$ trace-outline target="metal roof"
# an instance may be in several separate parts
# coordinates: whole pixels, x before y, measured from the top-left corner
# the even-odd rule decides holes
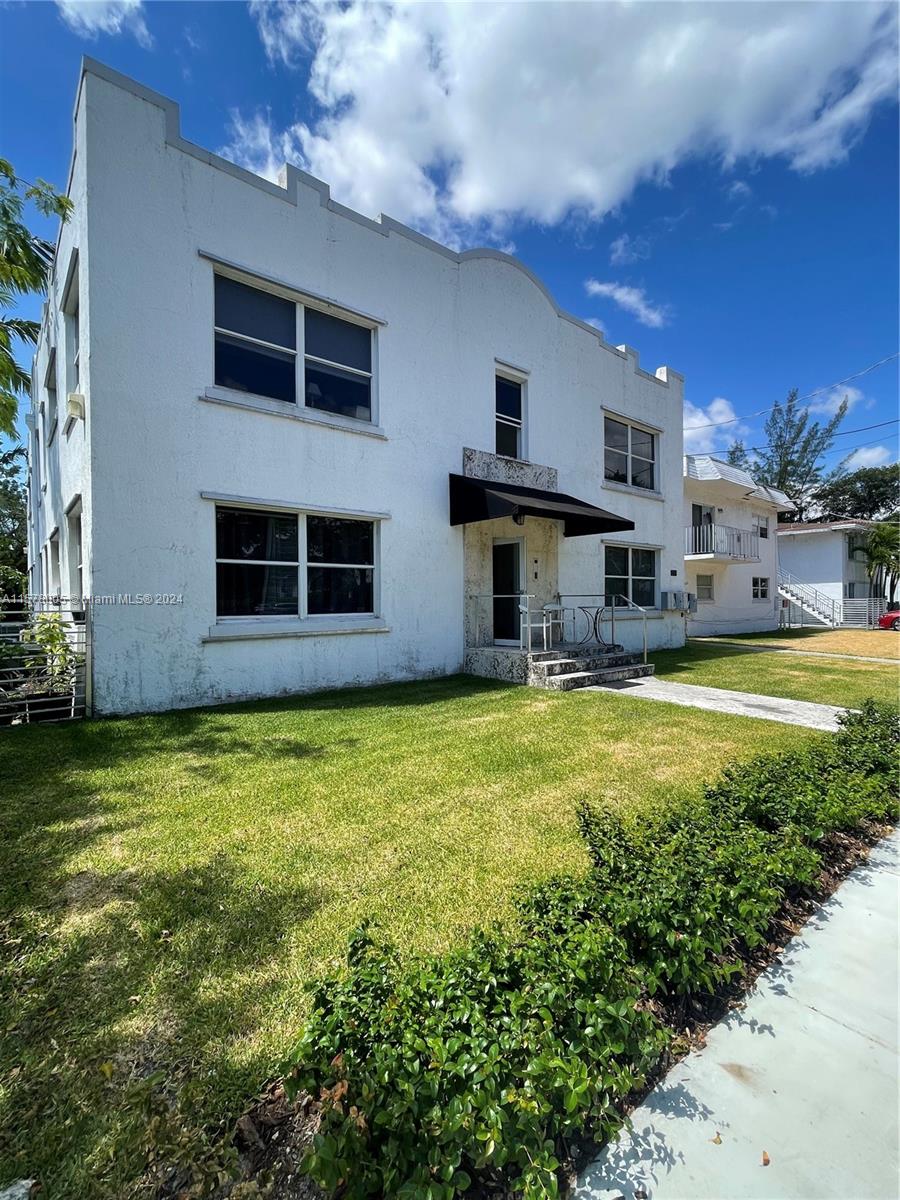
[[[703,482],[714,482],[719,481],[731,484],[746,490],[748,499],[753,499],[770,504],[780,511],[794,511],[795,505],[786,494],[776,489],[757,483],[747,471],[709,455],[684,455],[684,477]]]

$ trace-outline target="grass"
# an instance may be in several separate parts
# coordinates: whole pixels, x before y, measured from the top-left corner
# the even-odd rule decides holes
[[[659,679],[848,707],[858,707],[867,696],[893,703],[898,703],[898,672],[895,666],[866,662],[782,654],[776,651],[768,653],[749,644],[747,649],[711,639],[691,640],[682,649],[658,652],[651,656]]]
[[[507,917],[516,885],[587,865],[573,815],[581,796],[629,807],[675,803],[715,777],[725,762],[823,735],[792,727],[594,693],[564,695],[459,678],[132,719],[6,730],[0,739],[4,802],[0,816],[0,936],[4,942],[0,970],[0,1187],[18,1177],[37,1177],[48,1198],[126,1197],[149,1192],[152,1157],[202,1159],[205,1131],[227,1130],[259,1087],[277,1071],[304,1018],[307,982],[342,955],[346,933],[363,917],[374,917],[409,950],[443,948],[472,926]]]
[[[887,630],[825,629],[803,628],[799,629],[783,629],[762,633],[750,633],[723,635],[721,640],[754,642],[773,645],[785,649],[813,651],[817,653],[842,654],[853,656],[888,658],[900,660],[900,638],[895,631]]]

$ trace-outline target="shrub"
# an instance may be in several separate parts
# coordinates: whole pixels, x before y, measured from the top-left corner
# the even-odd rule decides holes
[[[328,1191],[341,1187],[352,1200],[381,1195],[446,1200],[468,1189],[478,1172],[534,1198],[556,1194],[559,1142],[590,1128],[599,1141],[614,1131],[623,1099],[638,1086],[667,1041],[643,997],[662,991],[680,997],[715,989],[740,969],[742,951],[759,943],[789,888],[810,884],[821,862],[815,845],[828,830],[847,829],[889,813],[896,793],[897,713],[869,701],[860,713],[846,716],[840,732],[787,754],[765,756],[729,769],[700,798],[641,821],[586,804],[578,818],[593,863],[585,878],[556,878],[522,894],[512,930],[475,933],[461,950],[407,962],[364,927],[351,938],[346,973],[316,985],[311,1016],[286,1072],[289,1093],[305,1089],[321,1104],[321,1126],[304,1165]]]
[[[307,1090],[322,1101],[322,1123],[306,1166],[317,1181],[330,1190],[345,1182],[348,1196],[399,1195],[446,1200],[469,1187],[473,1171],[498,1172],[529,1198],[556,1194],[557,1139],[580,1131],[589,1121],[602,1137],[618,1126],[617,1103],[640,1083],[644,1071],[659,1055],[666,1035],[639,1002],[640,994],[621,941],[602,926],[575,921],[537,939],[499,932],[475,935],[467,948],[403,967],[391,947],[379,943],[364,929],[351,939],[347,974],[316,987],[313,1012],[295,1056],[288,1087]]]

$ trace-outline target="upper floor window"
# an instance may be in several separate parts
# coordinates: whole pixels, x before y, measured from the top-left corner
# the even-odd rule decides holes
[[[344,416],[367,421],[371,419],[372,337],[369,329],[310,308],[304,308],[304,350],[305,394],[307,406]]]
[[[610,481],[650,490],[656,490],[656,435],[652,432],[635,425],[606,416],[604,420],[605,478]]]
[[[224,276],[215,275],[215,381],[217,385],[289,402],[296,402],[296,316],[294,303],[259,289],[247,286]]]
[[[65,342],[65,393],[79,393],[82,389],[79,284],[79,261],[77,251],[73,256],[70,264],[63,302]]]
[[[769,534],[769,520],[768,516],[762,516],[754,513],[753,518],[753,532],[756,532],[760,538],[768,538]]]
[[[852,561],[856,561],[861,556],[861,552],[865,550],[867,542],[866,534],[852,533],[847,535],[848,558]]]
[[[496,454],[517,459],[522,458],[523,409],[522,400],[522,383],[497,374],[495,382],[495,398]]]
[[[372,333],[368,327],[347,321],[224,276],[215,275],[215,381],[216,385],[295,404],[300,396],[305,407],[369,422],[372,417]],[[298,309],[302,319],[302,354],[298,354]]]
[[[330,614],[374,615],[375,594],[375,526],[374,521],[309,514],[216,507],[216,531],[217,616],[222,617],[253,616],[294,616]]]
[[[56,380],[56,349],[50,351],[45,378],[45,388],[47,399],[47,414],[48,436],[51,440],[57,424],[58,416],[58,410]]]

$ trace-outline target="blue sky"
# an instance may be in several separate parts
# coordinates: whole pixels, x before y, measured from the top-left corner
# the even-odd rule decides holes
[[[543,278],[564,308],[600,324],[611,342],[635,345],[648,369],[665,363],[686,374],[691,449],[721,451],[737,431],[751,447],[763,443],[762,417],[699,428],[766,409],[795,385],[805,395],[853,375],[898,350],[898,117],[896,99],[896,11],[883,4],[592,4],[383,8],[322,5],[61,0],[61,4],[12,2],[0,8],[2,150],[23,177],[64,183],[70,154],[71,114],[81,54],[89,53],[180,102],[184,135],[271,176],[286,156],[330,182],[337,198],[373,216],[382,210],[458,247],[488,243],[513,251]],[[864,465],[897,460],[897,359],[810,402],[825,411],[847,393],[853,405],[837,445]]]

